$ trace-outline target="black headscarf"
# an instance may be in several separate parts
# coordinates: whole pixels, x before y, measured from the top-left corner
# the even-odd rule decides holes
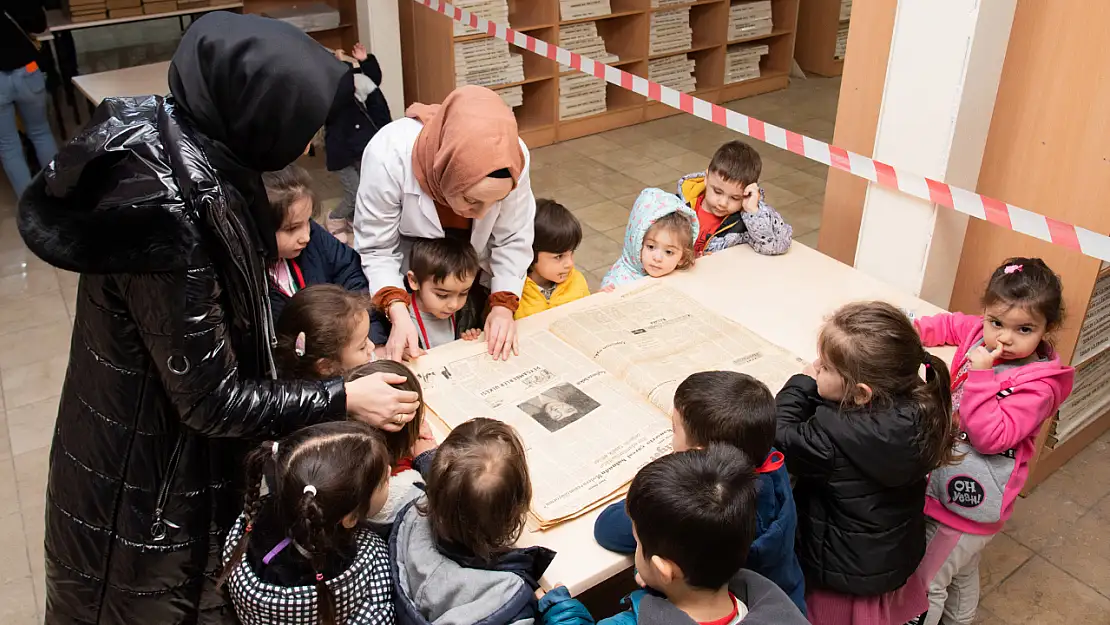
[[[177,107],[196,129],[209,160],[241,195],[249,211],[241,217],[249,221],[269,259],[276,259],[276,232],[280,225],[273,223],[259,173],[278,170],[297,160],[324,122],[346,67],[321,45],[290,24],[258,16],[215,11],[198,19],[183,36],[169,68],[169,87]]]

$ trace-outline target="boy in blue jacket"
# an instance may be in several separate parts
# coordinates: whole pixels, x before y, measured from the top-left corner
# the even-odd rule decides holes
[[[773,581],[787,594],[801,612],[805,614],[804,579],[794,548],[797,519],[793,496],[782,453],[772,449],[776,424],[775,399],[765,385],[748,375],[729,371],[707,371],[693,374],[681,383],[675,393],[672,418],[673,450],[679,452],[721,442],[737,447],[755,468],[758,475],[756,533],[747,558],[747,568]],[[637,544],[624,502],[616,502],[605,509],[595,523],[595,538],[600,545],[612,551],[629,554],[636,552]]]
[[[627,508],[638,543],[635,553],[638,583],[646,588],[632,593],[625,601],[631,608],[598,623],[604,625],[805,625],[806,619],[778,586],[757,573],[742,568],[756,529],[755,512],[758,484],[754,468],[741,452],[731,445],[715,444],[703,449],[693,449],[664,456],[646,465],[633,480],[627,497]],[[549,622],[576,623],[581,619],[582,604],[570,599],[565,589],[557,588],[543,596],[538,606]]]

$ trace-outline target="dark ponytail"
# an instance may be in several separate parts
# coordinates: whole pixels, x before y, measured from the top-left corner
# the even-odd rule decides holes
[[[327,556],[356,537],[342,522],[352,515],[362,520],[376,512],[370,508],[373,495],[389,478],[390,454],[381,432],[372,426],[356,421],[342,421],[319,424],[303,428],[278,443],[267,442],[247,455],[246,462],[248,489],[244,505],[244,533],[220,574],[218,583],[222,585],[237,566],[244,566],[243,557],[247,549],[252,528],[263,502],[260,489],[264,473],[272,466],[272,481],[268,498],[272,498],[275,512],[274,520],[296,544],[299,549],[307,552],[314,572],[318,614],[323,625],[337,625],[337,604],[324,577]]]
[[[819,350],[822,362],[844,380],[846,392],[842,407],[849,409],[868,403],[888,406],[898,399],[911,401],[918,406],[921,417],[921,426],[917,433],[915,442],[923,460],[932,468],[953,462],[957,429],[951,417],[951,395],[949,370],[943,361],[926,351],[914,326],[904,312],[889,303],[878,301],[852,303],[841,307],[828,319],[819,336]],[[865,385],[872,391],[869,398],[859,397],[859,385]],[[925,380],[921,378],[920,369],[925,365]]]
[[[936,467],[954,464],[957,460],[955,448],[959,428],[952,417],[951,380],[948,368],[942,359],[928,352],[923,350],[923,357],[925,368],[925,382],[913,391],[914,400],[920,406],[924,424],[919,435],[919,443],[925,459],[929,460],[931,466]]]
[[[336,625],[336,616],[335,599],[323,575],[327,555],[335,547],[327,527],[324,513],[316,500],[315,493],[306,487],[298,502],[297,511],[298,521],[292,526],[291,533],[295,543],[310,553],[310,560],[315,576],[315,588],[317,596],[317,609],[320,625]]]
[[[252,529],[262,504],[261,486],[266,468],[270,466],[273,456],[273,442],[266,442],[247,454],[245,461],[247,488],[244,498],[244,525],[243,532],[230,557],[221,570],[217,582],[217,589],[223,585],[231,573],[239,564],[247,550]]]

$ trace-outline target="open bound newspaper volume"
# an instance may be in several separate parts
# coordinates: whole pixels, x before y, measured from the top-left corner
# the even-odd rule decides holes
[[[804,363],[741,326],[708,310],[680,292],[658,284],[625,294],[616,302],[603,303],[553,322],[548,330],[528,335],[526,351],[506,362],[492,361],[482,344],[441,358],[434,351],[416,362],[427,405],[449,429],[478,416],[497,418],[515,427],[524,442],[533,484],[532,527],[544,530],[620,498],[641,466],[672,450],[670,416],[675,388],[691,373],[707,370],[735,370],[754,376],[775,391]]]

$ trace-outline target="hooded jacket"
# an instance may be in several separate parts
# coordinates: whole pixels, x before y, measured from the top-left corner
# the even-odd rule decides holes
[[[395,586],[397,623],[401,625],[489,625],[530,624],[539,621],[534,593],[539,586],[538,581],[554,557],[554,553],[541,547],[512,550],[493,565],[480,567],[464,556],[446,554],[437,546],[427,517],[420,513],[415,501],[409,503],[398,515],[390,537],[390,558]]]
[[[801,374],[793,376],[776,397],[778,416],[776,447],[786,455],[787,468],[797,479],[793,492],[798,515],[797,551],[808,589],[822,589],[855,596],[878,596],[898,589],[910,578],[925,553],[925,490],[927,473],[933,468],[914,442],[923,426],[919,409],[911,403],[898,400],[886,408],[870,405],[847,411],[819,397],[815,379]]]
[[[783,454],[773,450],[758,472],[756,535],[750,547],[745,567],[773,581],[789,596],[801,612],[805,615],[804,579],[795,550],[795,535],[797,527],[797,516],[788,473],[783,463]],[[623,500],[606,507],[595,521],[594,537],[603,548],[619,553],[634,554],[637,546],[632,530],[632,525]]]
[[[741,622],[745,625],[807,625],[806,618],[776,584],[751,570],[740,569],[728,583],[729,591],[746,606],[747,612]],[[629,604],[629,609],[616,615],[598,621],[599,625],[698,625],[691,617],[658,593],[646,590],[637,590],[624,599],[624,603]],[[578,615],[579,610],[564,588],[555,588],[540,600],[540,608],[547,618],[557,619],[565,613]],[[590,621],[574,620],[574,624]]]
[[[51,452],[46,499],[46,623],[229,623],[229,607],[213,584],[224,536],[241,510],[241,462],[251,439],[280,437],[306,424],[343,417],[345,398],[341,381],[310,382],[274,381],[269,351],[263,250],[275,235],[247,199],[254,198],[249,172],[281,167],[295,159],[325,116],[341,68],[329,53],[292,26],[256,17],[216,13],[198,19],[185,36],[171,66],[172,100],[153,96],[104,100],[87,126],[30,185],[19,207],[19,230],[30,250],[52,265],[81,273],[67,376],[63,388]],[[246,80],[262,66],[284,68],[285,74]]]
[[[990,370],[968,370],[958,409],[959,426],[966,437],[958,450],[964,454],[959,464],[934,471],[930,478],[925,510],[928,516],[962,532],[985,535],[999,532],[1013,511],[1013,505],[1027,481],[1030,461],[1035,452],[1035,440],[1044,421],[1056,412],[1071,392],[1075,373],[1073,368],[1063,365],[1051,347],[1045,344],[1037,361],[1015,367],[1002,363]],[[925,346],[958,345],[951,369],[955,374],[963,368],[968,352],[984,341],[983,317],[952,313],[918,319],[915,324]]]
[[[760,188],[760,199],[757,212],[753,214],[742,210],[725,217],[715,231],[708,234],[703,253],[717,252],[732,246],[748,243],[757,253],[767,255],[783,255],[789,248],[792,242],[793,232],[792,227],[786,223],[778,212],[764,201],[764,192]],[[677,195],[696,211],[705,194],[706,188],[706,172],[698,172],[686,175],[678,181]]]
[[[629,221],[625,233],[624,246],[620,257],[613,265],[602,281],[602,288],[620,286],[648,276],[641,260],[643,241],[648,230],[658,219],[675,212],[681,213],[691,221],[691,246],[698,236],[698,224],[696,213],[681,198],[657,188],[647,188],[640,193],[630,213]]]

